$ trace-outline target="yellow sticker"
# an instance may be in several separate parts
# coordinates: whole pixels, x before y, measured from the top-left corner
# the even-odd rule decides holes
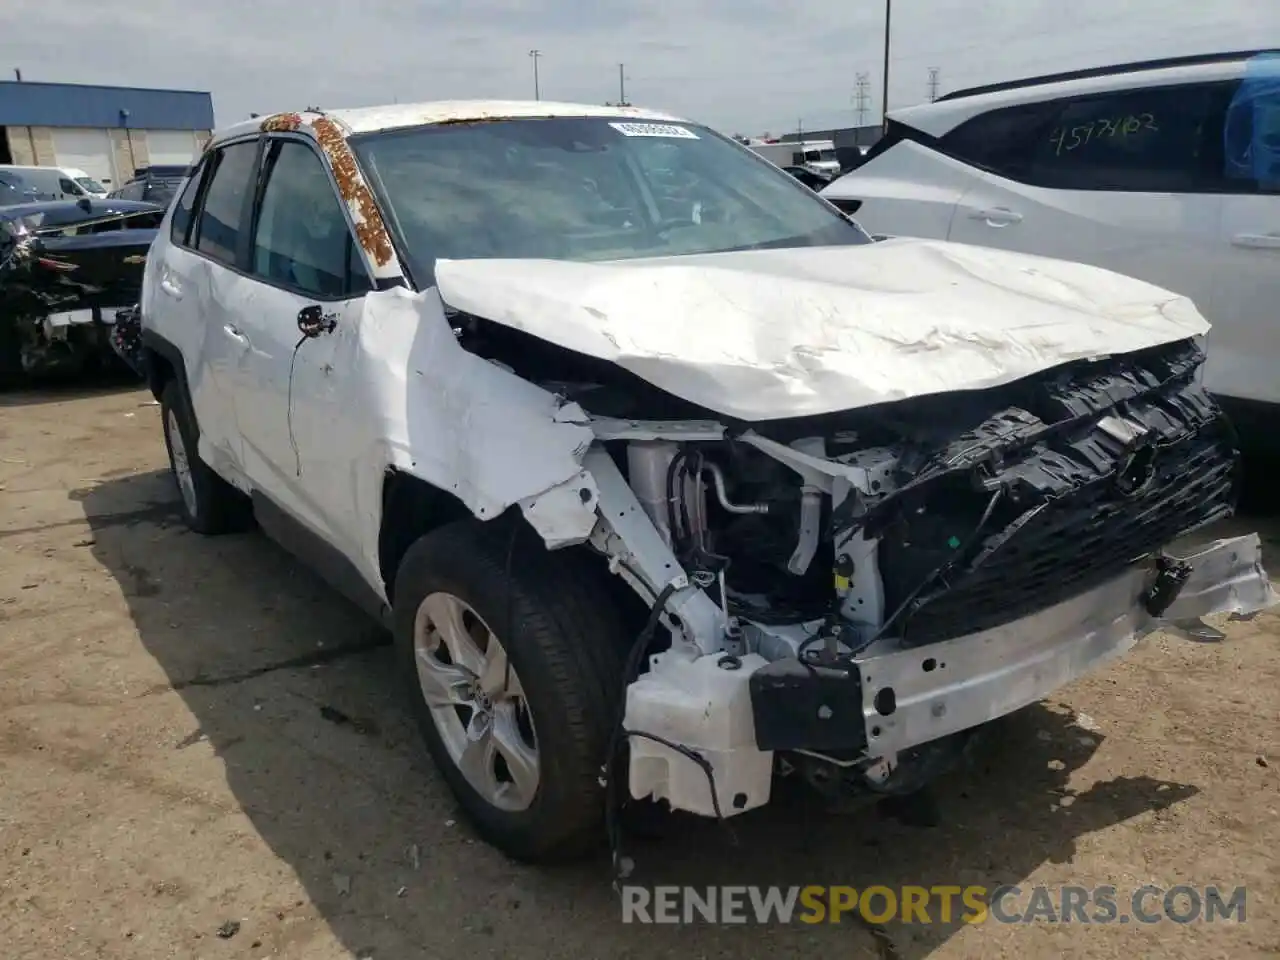
[[[851,579],[840,575],[836,574],[834,579],[836,590],[848,590],[851,586]]]

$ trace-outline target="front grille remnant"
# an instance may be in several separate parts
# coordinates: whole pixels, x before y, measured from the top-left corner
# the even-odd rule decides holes
[[[997,626],[1075,596],[1116,576],[1186,533],[1232,513],[1240,476],[1234,432],[1215,404],[1192,379],[1200,351],[1185,342],[1129,361],[1129,369],[1089,365],[1088,374],[1045,386],[1030,410],[1007,410],[993,418],[1005,426],[1013,419],[1023,430],[986,430],[986,435],[1021,436],[1012,450],[993,441],[982,463],[962,473],[947,472],[889,525],[880,548],[890,611],[940,566],[949,571],[911,603],[899,624],[905,644],[922,645]],[[963,557],[954,556],[958,544],[967,542],[995,490],[1003,491],[998,505]]]

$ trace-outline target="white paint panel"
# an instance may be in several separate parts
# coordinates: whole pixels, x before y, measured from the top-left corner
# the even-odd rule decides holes
[[[197,147],[194,132],[186,130],[146,130],[146,139],[149,162],[156,165],[187,164],[192,163],[196,156]]]
[[[110,188],[120,184],[115,175],[110,132],[104,129],[82,128],[54,128],[52,132],[57,166],[79,169]]]

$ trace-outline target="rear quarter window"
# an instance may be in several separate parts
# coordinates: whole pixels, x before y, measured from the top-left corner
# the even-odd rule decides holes
[[[175,204],[170,226],[170,241],[182,247],[187,245],[196,200],[203,180],[209,165],[202,162],[196,166]]]

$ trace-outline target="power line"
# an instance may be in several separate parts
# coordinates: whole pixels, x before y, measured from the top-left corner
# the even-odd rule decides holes
[[[884,51],[882,104],[882,125],[886,133],[888,129],[889,81],[890,77],[891,4],[892,0],[885,0],[884,35]]]
[[[856,75],[854,103],[858,127],[866,126],[866,115],[869,108],[869,88],[870,78],[868,72],[861,72]]]
[[[539,68],[538,61],[542,55],[540,50],[536,49],[531,49],[528,54],[533,63],[533,73],[535,100],[540,100]]]

